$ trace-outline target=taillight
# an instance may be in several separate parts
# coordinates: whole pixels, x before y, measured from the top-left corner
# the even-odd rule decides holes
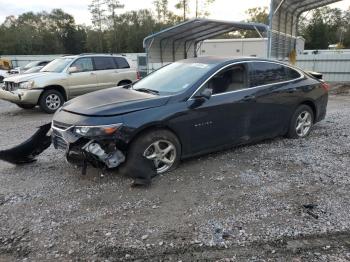
[[[136,75],[137,73],[137,80],[140,80],[141,79],[141,75],[139,71],[137,71]]]
[[[330,89],[330,85],[324,82],[322,83],[321,84],[321,85],[326,92],[328,92]]]

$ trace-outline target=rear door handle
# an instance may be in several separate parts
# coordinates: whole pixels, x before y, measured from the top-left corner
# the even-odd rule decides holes
[[[90,75],[97,75],[93,72],[91,72]]]

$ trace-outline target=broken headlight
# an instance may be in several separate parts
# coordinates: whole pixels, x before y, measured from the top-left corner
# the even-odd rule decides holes
[[[74,132],[79,135],[87,137],[93,137],[100,136],[111,135],[115,133],[122,124],[120,123],[111,125],[95,126],[77,126],[74,128]]]

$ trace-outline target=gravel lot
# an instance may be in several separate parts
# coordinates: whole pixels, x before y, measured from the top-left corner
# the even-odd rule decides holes
[[[114,173],[101,174],[100,170],[88,169],[88,176],[82,177],[79,170],[66,163],[63,156],[51,148],[42,154],[37,162],[31,165],[18,167],[0,162],[0,261],[17,260],[76,260],[117,261],[121,260],[182,261],[204,260],[209,261],[265,260],[280,261],[350,261],[350,94],[331,95],[326,120],[316,125],[310,137],[300,140],[291,140],[280,138],[209,155],[186,161],[175,171],[155,179],[153,185],[146,189],[132,189],[129,185],[131,181]],[[23,141],[35,131],[35,127],[50,121],[50,116],[41,113],[39,109],[24,111],[11,104],[0,101],[0,148],[4,149]]]

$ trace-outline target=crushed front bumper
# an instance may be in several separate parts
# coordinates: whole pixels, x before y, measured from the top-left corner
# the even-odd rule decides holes
[[[20,104],[31,104],[36,105],[42,92],[43,91],[39,89],[37,90],[32,90],[18,89],[14,91],[8,91],[1,88],[0,89],[0,99],[2,99],[13,103]]]
[[[112,135],[109,139],[104,138],[88,138],[77,135],[73,132],[75,127],[57,122],[53,122],[52,127],[52,142],[55,148],[65,151],[67,161],[75,164],[88,162],[95,167],[103,168],[105,167],[110,168],[115,168],[125,161],[125,157],[121,150],[116,147],[116,142]]]

